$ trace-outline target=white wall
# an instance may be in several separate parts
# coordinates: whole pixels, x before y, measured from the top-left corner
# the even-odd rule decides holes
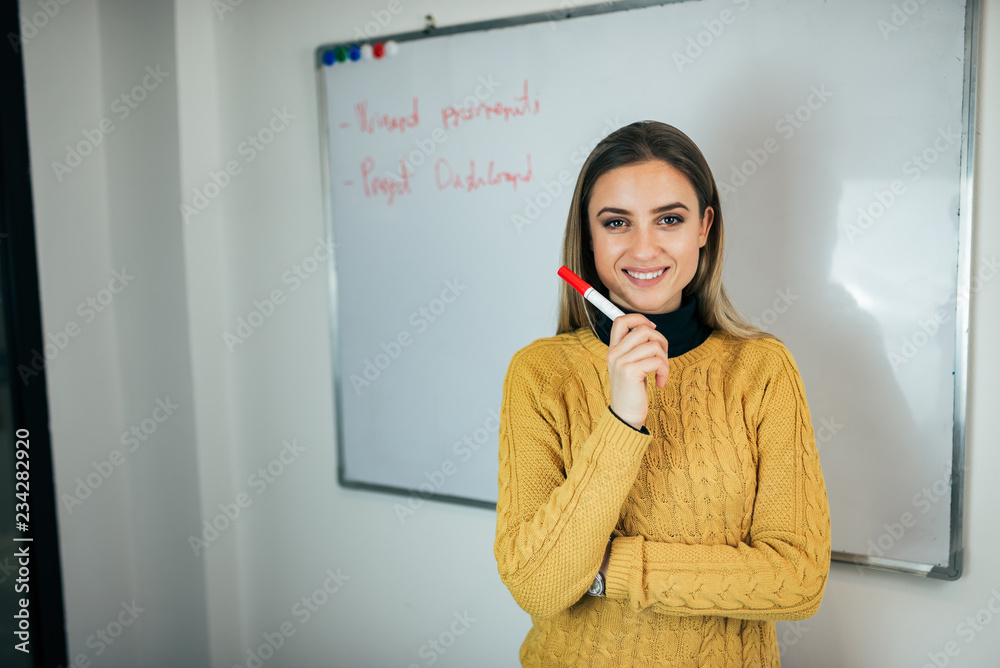
[[[493,511],[429,502],[401,527],[392,508],[398,497],[342,489],[336,484],[327,277],[319,271],[293,292],[281,274],[312,253],[324,231],[313,49],[321,43],[349,39],[389,3],[300,0],[293,4],[243,0],[221,15],[209,0],[75,0],[63,6],[24,44],[44,329],[53,334],[75,320],[81,331],[47,365],[58,492],[67,494],[116,448],[125,460],[81,505],[59,508],[70,652],[106,666],[246,665],[247,651],[282,627],[295,630],[264,666],[430,666],[424,643],[449,629],[457,612],[476,620],[434,666],[513,666],[530,620],[514,603],[495,573]],[[985,606],[1000,582],[994,512],[1000,504],[999,449],[1000,352],[988,343],[1000,326],[1000,280],[985,285],[972,299],[965,576],[953,583],[834,565],[821,611],[808,621],[779,625],[786,666],[921,666],[953,640],[960,651],[947,666],[993,666],[1000,653],[1000,619],[970,637],[956,626]],[[1000,129],[984,121],[1000,115],[1000,0],[987,0],[984,18],[973,267],[1000,251],[1000,192],[987,186],[1000,181]],[[429,11],[443,25],[556,8],[557,2],[525,0],[497,5],[446,0],[401,0],[403,12],[391,19],[387,33],[418,29]],[[51,165],[106,116],[116,127],[73,172],[58,180]],[[285,295],[272,317],[230,353],[222,337],[276,288]],[[178,207],[232,159],[242,170],[201,213],[184,220]],[[196,557],[187,539],[244,493],[250,501],[236,520]],[[156,401],[168,398],[179,407],[133,452],[120,444],[120,433],[155,415]],[[277,107],[295,116],[251,163],[238,151],[241,142],[267,125]],[[157,65],[168,74],[124,120],[111,104]],[[123,266],[136,278],[88,323],[76,306],[99,293]],[[287,439],[304,449],[263,490],[247,478],[278,457]],[[348,578],[307,620],[292,606],[324,585],[329,569]],[[93,638],[132,600],[143,610],[109,647]],[[37,0],[21,0],[27,21],[40,10]]]
[[[182,228],[177,224],[178,160],[178,112],[173,9],[170,3],[113,1],[47,5],[51,17],[43,21],[45,7],[22,2],[22,14],[36,26],[25,46],[33,185],[37,210],[44,330],[55,333],[74,321],[81,329],[48,363],[52,431],[58,493],[76,495],[80,503],[62,502],[59,516],[69,639],[73,652],[103,663],[134,665],[146,657],[171,656],[178,661],[204,662],[208,640],[204,564],[195,559],[184,538],[201,518],[192,379]],[[148,436],[122,444],[121,433],[144,422]],[[67,158],[67,146],[81,143],[80,156]],[[114,624],[129,621],[121,636]],[[53,166],[54,161],[72,168],[69,172]],[[157,410],[158,402],[175,408]],[[99,303],[88,308],[88,297]]]

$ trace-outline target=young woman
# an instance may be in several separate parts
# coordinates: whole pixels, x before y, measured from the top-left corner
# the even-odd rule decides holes
[[[831,562],[829,511],[808,405],[794,358],[779,340],[746,324],[729,300],[722,285],[723,223],[717,186],[702,153],[684,133],[666,124],[646,120],[617,130],[597,145],[582,168],[570,206],[562,262],[627,313],[613,322],[563,284],[557,336],[537,340],[514,354],[503,384],[495,553],[501,578],[534,623],[519,651],[522,666],[672,666],[711,667],[780,665],[774,620],[803,620],[818,611]]]

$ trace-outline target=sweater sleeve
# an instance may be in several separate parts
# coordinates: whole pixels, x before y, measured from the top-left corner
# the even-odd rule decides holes
[[[546,371],[520,353],[514,356],[505,379],[500,415],[497,526],[494,550],[499,574],[520,607],[536,618],[550,618],[578,601],[590,587],[603,559],[604,550],[618,520],[622,505],[633,485],[651,435],[641,433],[617,418],[606,406],[588,434],[575,436],[583,441],[574,443],[568,416],[587,412],[586,406],[557,406],[563,397],[543,395]],[[567,472],[564,465],[563,448],[572,448],[574,458]]]
[[[754,620],[795,620],[810,617],[818,610],[830,567],[830,523],[828,502],[805,393],[797,368],[787,350],[782,351],[780,363],[763,391],[756,433],[758,454],[757,489],[748,541],[735,546],[690,544],[647,541],[641,535],[614,538],[607,573],[607,597],[625,599],[634,610],[649,608],[656,612],[674,615],[715,615]]]

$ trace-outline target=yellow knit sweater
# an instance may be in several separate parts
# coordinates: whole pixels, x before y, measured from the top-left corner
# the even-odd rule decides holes
[[[501,413],[495,554],[500,576],[519,605],[532,616],[533,625],[519,651],[522,666],[570,666],[771,667],[780,665],[774,620],[803,620],[818,611],[830,564],[830,524],[827,498],[802,381],[790,352],[776,339],[737,341],[716,329],[701,346],[669,360],[669,381],[661,390],[648,375],[649,409],[645,424],[650,434],[634,430],[611,413],[606,345],[587,327],[562,335],[537,340],[514,354],[504,381]],[[610,536],[614,536],[607,574],[606,597],[587,596]]]

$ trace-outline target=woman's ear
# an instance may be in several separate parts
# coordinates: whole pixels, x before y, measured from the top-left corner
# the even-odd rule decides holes
[[[701,226],[699,234],[699,247],[704,247],[707,242],[709,231],[714,221],[714,211],[713,207],[709,206],[705,210],[701,223]]]

